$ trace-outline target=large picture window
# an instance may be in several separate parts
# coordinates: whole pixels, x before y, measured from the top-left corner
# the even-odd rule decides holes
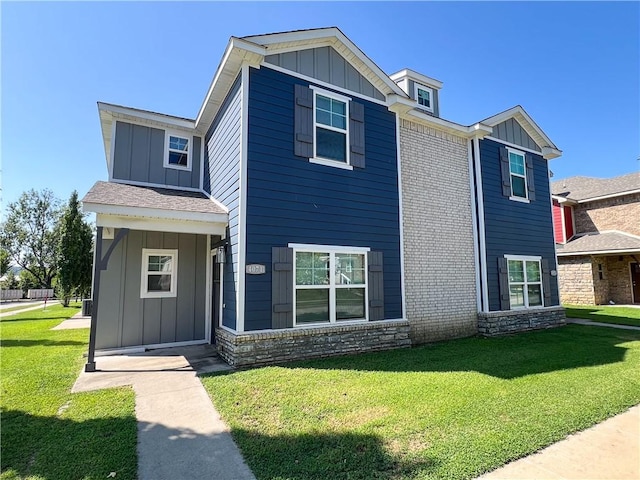
[[[175,297],[177,292],[177,271],[178,251],[173,249],[165,249],[159,250],[143,249],[142,254],[141,298],[150,298]]]
[[[295,325],[304,325],[341,322],[367,319],[367,287],[366,250],[310,249],[300,248],[295,250],[294,260],[295,268],[294,282],[295,286]]]
[[[509,290],[510,306],[512,309],[534,307],[543,305],[543,291],[540,258],[534,257],[507,257],[509,285]]]

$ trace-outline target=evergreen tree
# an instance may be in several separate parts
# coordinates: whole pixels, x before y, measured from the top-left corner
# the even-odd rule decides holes
[[[57,285],[57,296],[63,302],[64,306],[68,306],[70,299],[73,295],[80,296],[86,295],[90,288],[92,261],[92,233],[91,228],[84,220],[81,212],[77,192],[74,190],[64,211],[58,228],[59,238],[57,253],[57,266],[58,270]]]

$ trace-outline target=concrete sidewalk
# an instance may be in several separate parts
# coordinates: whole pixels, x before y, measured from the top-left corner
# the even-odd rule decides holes
[[[513,462],[482,476],[477,480],[512,480],[537,479],[558,480],[562,479],[591,480],[640,480],[640,404],[629,410],[581,432],[575,434],[534,454]]]
[[[213,346],[201,346],[158,350],[141,354],[101,357],[96,358],[97,373],[81,373],[72,390],[78,392],[128,385],[132,385],[136,396],[135,409],[138,426],[138,480],[212,479],[225,480],[255,480],[254,476],[244,461],[225,424],[211,402],[196,373],[226,370],[231,368],[213,355]]]
[[[578,324],[581,325],[594,326],[614,328],[628,330],[633,330],[640,331],[640,327],[628,325],[612,324],[610,323],[598,322],[586,319],[571,318],[567,318],[566,323]]]

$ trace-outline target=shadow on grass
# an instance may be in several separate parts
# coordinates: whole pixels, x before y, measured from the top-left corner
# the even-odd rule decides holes
[[[363,371],[420,372],[466,372],[473,371],[504,379],[511,379],[534,374],[623,362],[627,349],[622,343],[640,340],[640,332],[569,325],[551,330],[532,332],[496,338],[473,337],[390,351],[288,363],[283,366],[290,368],[335,369]]]
[[[566,317],[589,320],[596,322],[600,322],[614,324],[634,326],[640,326],[640,318],[634,318],[621,315],[609,315],[605,313],[597,307],[591,308],[579,308],[565,307]]]
[[[385,449],[381,439],[376,435],[349,432],[337,433],[317,433],[266,435],[250,430],[233,428],[232,434],[254,474],[259,478],[270,479],[274,478],[291,480],[362,479],[413,478],[419,473],[424,476],[437,469],[441,462],[436,459],[425,459],[404,450],[393,454]]]
[[[10,339],[6,340],[2,340],[0,343],[2,347],[20,347],[43,346],[66,346],[85,345],[87,342],[77,341],[58,341],[46,339],[38,340],[17,340]]]
[[[106,478],[112,472],[116,472],[118,479],[136,479],[137,463],[136,448],[137,426],[135,417],[92,419],[79,422],[63,418],[34,416],[22,411],[2,409],[1,429],[2,443],[1,469],[3,473],[14,472],[20,479],[32,476],[45,479]]]

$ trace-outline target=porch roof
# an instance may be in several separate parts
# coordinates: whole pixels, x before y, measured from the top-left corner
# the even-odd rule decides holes
[[[618,231],[604,231],[586,234],[573,239],[563,245],[556,245],[557,255],[562,256],[590,255],[595,254],[607,254],[640,253],[640,237],[622,232]]]

